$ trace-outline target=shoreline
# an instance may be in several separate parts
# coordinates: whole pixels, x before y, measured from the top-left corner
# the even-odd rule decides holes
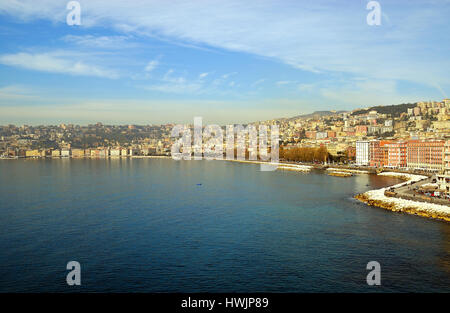
[[[381,208],[395,212],[399,212],[450,222],[450,208],[449,206],[425,202],[413,201],[395,197],[387,197],[384,192],[390,188],[396,188],[404,186],[410,183],[418,182],[428,178],[425,176],[394,172],[384,172],[377,175],[399,178],[405,180],[404,182],[391,186],[365,192],[361,194],[357,194],[354,198],[368,205]]]
[[[0,160],[38,160],[42,159],[46,160],[67,159],[74,159],[78,160],[83,159],[126,159],[138,158],[136,159],[143,158],[153,158],[172,159],[171,156],[159,155],[155,155],[143,156],[138,155],[134,156],[109,156],[103,157],[97,156],[91,157],[93,156],[73,157],[74,156],[68,157],[50,157],[52,156],[44,157],[7,157],[9,158],[4,157],[0,157]]]

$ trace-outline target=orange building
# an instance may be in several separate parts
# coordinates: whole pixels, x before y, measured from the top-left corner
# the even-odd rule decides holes
[[[388,161],[389,151],[387,145],[388,144],[392,142],[393,141],[387,140],[372,140],[371,142],[370,140],[369,151],[369,165],[373,167],[383,167],[387,165],[388,165]]]
[[[334,131],[328,131],[327,134],[328,137],[331,138],[335,138],[336,136],[336,132]]]
[[[305,134],[306,138],[315,139],[316,139],[316,131],[306,131]]]
[[[435,140],[431,141],[419,140],[409,140],[408,143],[407,158],[407,162],[408,168],[415,169],[419,169],[429,171],[438,171],[442,170],[443,164],[443,159],[445,140]]]
[[[368,127],[364,125],[359,125],[355,127],[355,131],[356,135],[364,136],[367,135]]]
[[[407,142],[405,141],[399,141],[395,142],[392,142],[385,145],[387,147],[388,153],[388,158],[386,167],[397,168],[406,168],[407,166]]]

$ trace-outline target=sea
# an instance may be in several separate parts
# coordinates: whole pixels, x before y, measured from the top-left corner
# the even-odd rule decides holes
[[[170,159],[34,159],[0,160],[0,292],[162,292],[287,292],[291,293],[332,292],[450,292],[450,223],[402,213],[396,213],[364,204],[353,198],[356,194],[398,183],[399,179],[366,174],[360,174],[349,177],[334,177],[315,169],[308,173],[288,171],[261,171],[259,165],[224,161],[177,161]],[[80,264],[81,285],[70,286],[67,282],[67,264],[73,260]],[[366,265],[375,260],[380,266],[380,285],[369,285],[366,280],[371,271]]]

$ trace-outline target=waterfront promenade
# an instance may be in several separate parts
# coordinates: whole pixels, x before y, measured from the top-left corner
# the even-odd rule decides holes
[[[408,185],[403,186],[393,189],[394,194],[394,198],[395,197],[407,200],[423,202],[428,203],[432,203],[444,205],[450,205],[450,199],[444,199],[432,197],[427,196],[423,194],[419,194],[414,188],[419,188],[424,185],[432,183],[432,178],[428,178],[418,182],[414,182]],[[390,196],[391,193],[385,192],[386,196]]]

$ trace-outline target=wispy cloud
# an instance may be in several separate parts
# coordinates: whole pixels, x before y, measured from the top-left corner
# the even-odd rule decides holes
[[[230,72],[232,73],[223,74],[221,77],[221,78],[226,80],[227,79],[232,76],[237,74],[237,72]]]
[[[36,54],[21,52],[14,54],[8,54],[0,55],[0,63],[5,65],[18,67],[26,69],[52,73],[69,74],[79,76],[93,76],[114,79],[120,76],[114,71],[102,68],[98,66],[87,64],[82,61],[77,60],[61,52],[47,53],[38,53]]]
[[[448,1],[433,1],[432,7],[425,1],[414,1],[407,4],[389,0],[382,8],[384,16],[389,15],[389,23],[380,27],[369,27],[365,21],[365,2],[357,1],[344,6],[334,1],[317,0],[313,2],[301,1],[278,1],[272,0],[250,1],[231,0],[225,1],[139,1],[125,2],[117,0],[90,0],[83,3],[83,27],[93,26],[112,27],[126,33],[160,37],[186,44],[195,44],[254,54],[279,60],[296,68],[313,72],[343,72],[382,79],[410,80],[427,84],[433,77],[439,85],[450,83],[447,70],[450,66],[448,55],[448,43],[442,42],[442,35],[449,33],[450,25],[445,22],[450,12]],[[42,18],[64,23],[65,13],[59,0],[46,0],[37,5],[33,0],[3,0],[0,4],[0,11],[24,19]],[[438,29],[441,35],[435,35]]]
[[[193,83],[181,82],[179,83],[170,83],[156,84],[148,86],[145,86],[144,89],[166,93],[185,94],[199,93],[202,89],[202,84],[197,83]]]
[[[66,42],[75,44],[81,46],[90,48],[103,49],[115,49],[132,48],[137,46],[137,44],[128,42],[129,37],[125,36],[104,36],[82,35],[84,36],[76,35],[66,35],[62,39]]]
[[[256,81],[251,84],[251,87],[255,87],[261,84],[267,80],[265,79],[260,79]]]
[[[285,81],[277,81],[276,84],[278,86],[282,86],[292,84],[297,82],[295,81],[289,81],[283,80]]]
[[[169,69],[161,78],[155,77],[152,78],[158,82],[150,85],[140,86],[144,89],[166,93],[198,95],[205,94],[216,95],[232,94],[231,90],[240,86],[236,82],[227,80],[230,77],[236,73],[230,73],[219,75],[218,78],[204,79],[210,76],[211,73],[207,72],[200,73],[193,78],[189,78],[187,74],[181,75],[173,69]]]
[[[29,100],[31,99],[35,99],[36,97],[29,88],[19,85],[10,85],[6,86],[0,87],[0,101],[3,100],[21,100],[25,99]]]
[[[146,66],[145,69],[146,72],[150,72],[154,70],[159,64],[159,61],[155,59],[155,60],[150,61]]]
[[[175,69],[169,69],[159,80],[159,82],[155,84],[144,86],[143,88],[147,90],[156,91],[166,93],[183,94],[187,94],[200,93],[203,87],[203,83],[200,79],[193,81],[188,81],[188,79],[182,76],[175,75]]]

